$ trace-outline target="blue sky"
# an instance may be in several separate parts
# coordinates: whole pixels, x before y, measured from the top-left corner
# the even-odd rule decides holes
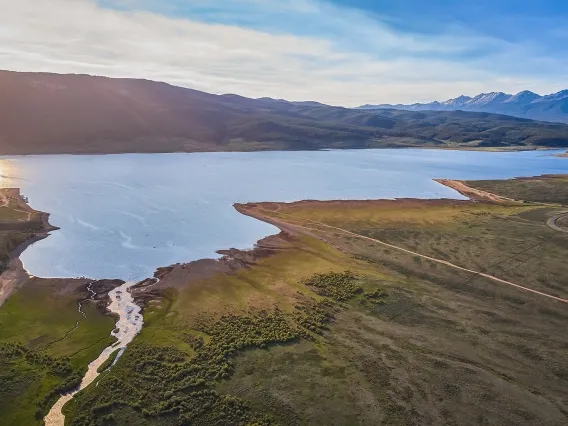
[[[547,94],[568,87],[568,2],[547,0],[470,0],[222,0],[53,0],[49,2],[0,0],[0,59],[4,67],[16,70],[74,72],[155,79],[216,93],[231,92],[253,97],[267,96],[299,100],[308,99],[348,106],[369,103],[421,102],[491,91],[517,92],[526,89]]]

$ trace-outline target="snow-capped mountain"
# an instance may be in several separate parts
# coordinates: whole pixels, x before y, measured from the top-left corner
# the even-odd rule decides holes
[[[493,92],[489,93],[483,93],[474,97],[464,105],[468,107],[479,107],[479,108],[490,105],[502,103],[506,101],[511,98],[511,95],[506,94],[501,92]]]
[[[538,99],[539,99],[543,98],[541,96],[533,92],[527,90],[520,92],[517,94],[512,96],[508,99],[503,102],[507,103],[530,103]]]
[[[468,96],[463,96],[463,95],[456,98],[450,99],[446,101],[439,103],[446,106],[459,107],[464,105],[468,103],[472,98]]]
[[[407,105],[399,104],[395,105],[385,104],[360,106],[359,109],[382,109],[425,110],[436,110],[445,111],[458,110],[495,113],[540,120],[563,122],[568,122],[568,89],[551,94],[543,96],[527,90],[518,93],[514,95],[501,92],[482,93],[474,97],[462,96],[444,101],[421,104],[419,103]]]

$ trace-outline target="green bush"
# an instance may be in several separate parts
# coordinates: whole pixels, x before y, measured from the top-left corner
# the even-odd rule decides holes
[[[361,287],[356,284],[356,277],[351,271],[347,271],[340,273],[333,272],[322,274],[317,274],[302,282],[319,295],[332,298],[333,299],[341,302],[349,300],[355,295],[362,292]]]
[[[279,311],[240,316],[226,315],[217,320],[204,321],[197,326],[198,330],[210,336],[209,342],[205,343],[202,338],[186,334],[185,339],[195,351],[195,356],[191,357],[185,352],[170,346],[157,346],[144,343],[132,343],[109,375],[99,381],[99,385],[91,391],[79,394],[70,405],[72,425],[81,426],[100,424],[115,408],[126,405],[148,417],[166,417],[176,419],[170,423],[175,425],[204,424],[227,425],[246,425],[250,424],[269,425],[273,422],[261,413],[255,412],[238,398],[218,394],[210,388],[216,381],[228,379],[233,372],[232,357],[240,351],[252,348],[263,348],[272,344],[289,342],[297,339],[301,336],[289,317]],[[81,415],[73,416],[74,412]]]

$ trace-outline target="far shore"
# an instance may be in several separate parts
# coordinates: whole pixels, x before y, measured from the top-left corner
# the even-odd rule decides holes
[[[302,152],[335,151],[374,150],[417,150],[421,149],[426,150],[455,151],[488,152],[523,152],[542,151],[546,152],[563,150],[567,147],[527,146],[523,145],[513,146],[490,146],[486,147],[476,146],[450,145],[436,146],[432,145],[424,146],[402,145],[388,145],[377,147],[359,147],[304,149],[280,149],[276,148],[240,149],[214,149],[202,148],[172,151],[170,150],[120,150],[114,151],[92,150],[68,151],[64,150],[59,152],[34,152],[18,151],[0,154],[0,159],[5,158],[24,156],[82,156],[99,155],[103,156],[110,155],[138,154],[140,155],[163,154],[182,154],[205,153],[244,153],[267,152]],[[554,155],[560,157],[568,157],[568,152]]]

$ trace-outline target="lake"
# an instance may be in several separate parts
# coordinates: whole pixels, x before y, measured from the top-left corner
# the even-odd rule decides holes
[[[119,278],[129,281],[151,277],[157,267],[209,257],[218,257],[214,251],[233,247],[246,249],[265,236],[278,232],[275,227],[239,214],[231,207],[234,202],[393,198],[402,197],[427,198],[463,198],[460,194],[435,182],[433,178],[473,179],[505,178],[553,173],[567,173],[568,159],[554,157],[552,151],[501,153],[406,149],[364,150],[289,152],[159,154],[140,154],[73,156],[68,155],[0,157],[1,186],[20,187],[34,208],[51,213],[51,223],[61,228],[46,239],[32,245],[20,257],[31,274],[43,277],[62,277]]]

